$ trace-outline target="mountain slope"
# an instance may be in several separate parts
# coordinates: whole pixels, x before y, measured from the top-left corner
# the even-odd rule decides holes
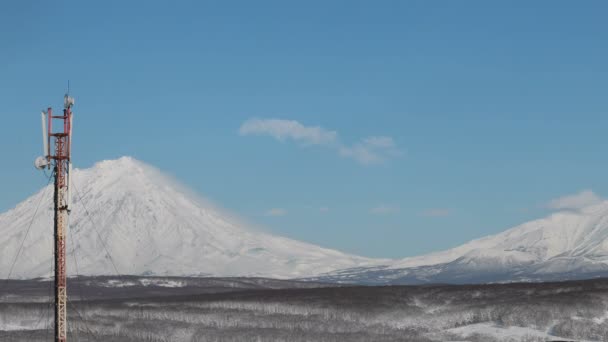
[[[275,278],[298,278],[347,283],[384,284],[413,284],[433,282],[454,283],[559,280],[608,276],[608,201],[579,210],[559,212],[518,226],[496,235],[485,237],[445,251],[399,260],[368,259],[249,229],[235,217],[211,205],[154,168],[131,158],[124,157],[117,160],[100,162],[92,168],[74,171],[73,194],[74,202],[68,239],[68,274],[73,275],[112,275],[116,274],[174,276],[253,276]],[[50,276],[52,263],[52,186],[47,187],[0,217],[0,278],[6,277],[16,251],[20,245],[37,205],[41,205],[14,270],[13,278],[28,278]]]
[[[320,279],[333,281],[378,284],[421,283],[430,282],[464,283],[487,282],[560,280],[608,276],[608,200],[599,204],[575,211],[565,211],[552,214],[545,218],[529,222],[513,228],[499,234],[479,239],[449,250],[422,256],[404,259],[377,266],[347,269],[325,275]]]
[[[134,275],[225,276],[254,276],[280,278],[305,277],[344,268],[373,264],[373,260],[346,254],[305,243],[248,229],[234,217],[212,206],[154,168],[128,157],[116,160],[100,162],[90,169],[75,170],[73,180],[73,210],[70,216],[70,235],[68,239],[68,274],[95,275],[130,274]],[[15,268],[13,277],[30,278],[51,275],[52,247],[52,187],[49,186],[0,217],[0,279],[6,276],[16,250],[22,241],[28,224],[40,199],[42,204]]]

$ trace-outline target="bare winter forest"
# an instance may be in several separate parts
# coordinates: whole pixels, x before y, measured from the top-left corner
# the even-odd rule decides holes
[[[322,284],[256,279],[141,278],[137,277],[115,278],[73,278],[70,283],[71,299],[69,314],[71,339],[79,341],[213,341],[221,342],[240,341],[356,341],[564,341],[608,341],[608,280],[596,280],[555,283],[508,284],[455,286],[445,285],[373,287],[327,287]],[[0,341],[52,341],[50,326],[52,311],[49,302],[50,282],[31,281],[9,281],[0,295]]]

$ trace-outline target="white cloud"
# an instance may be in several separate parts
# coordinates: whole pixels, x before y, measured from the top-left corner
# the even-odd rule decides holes
[[[271,208],[273,209],[269,209],[265,214],[265,216],[272,217],[279,217],[287,215],[287,210],[282,208]]]
[[[602,202],[603,200],[600,196],[596,195],[593,191],[589,190],[584,190],[580,192],[575,194],[563,196],[549,201],[546,205],[547,208],[555,210],[576,210]]]
[[[371,209],[370,212],[371,213],[375,215],[386,215],[393,214],[399,212],[399,208],[395,206],[389,205],[383,205],[385,204],[377,206]]]
[[[290,139],[308,145],[331,145],[337,140],[337,132],[326,130],[320,127],[305,126],[297,121],[292,120],[270,119],[259,119],[255,118],[246,121],[241,126],[239,132],[242,135],[269,135],[280,141],[284,141]]]
[[[322,213],[326,213],[330,211],[331,210],[327,207],[323,207],[319,208],[319,211]]]
[[[422,212],[422,216],[429,217],[444,217],[449,216],[451,212],[449,209],[443,208],[431,208],[433,209],[428,209]]]
[[[391,137],[381,136],[375,136],[366,138],[352,146],[341,146],[339,150],[340,154],[345,157],[350,157],[362,164],[367,164],[365,165],[382,163],[391,158],[400,156],[403,154],[397,147],[394,141]]]
[[[404,155],[391,137],[383,136],[373,136],[367,137],[351,145],[344,144],[340,140],[337,132],[325,129],[318,126],[306,126],[295,120],[269,119],[259,119],[255,118],[246,121],[242,124],[239,130],[239,134],[243,136],[252,135],[268,135],[280,141],[292,140],[305,146],[312,145],[322,146],[334,150],[343,157],[350,158],[364,165],[378,164],[399,156]]]

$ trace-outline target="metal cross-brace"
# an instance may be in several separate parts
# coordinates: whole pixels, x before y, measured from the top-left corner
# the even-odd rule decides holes
[[[55,227],[54,231],[55,239],[55,334],[55,342],[65,342],[67,337],[67,283],[66,260],[66,247],[67,213],[66,196],[66,177],[64,161],[59,160],[55,166]],[[61,144],[57,142],[56,146],[59,147]],[[62,151],[58,147],[57,152]]]

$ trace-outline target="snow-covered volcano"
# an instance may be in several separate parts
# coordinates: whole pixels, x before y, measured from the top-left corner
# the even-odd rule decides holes
[[[116,160],[104,161],[87,170],[75,170],[73,179],[74,201],[68,240],[68,274],[73,275],[113,275],[117,273],[135,275],[212,276],[255,276],[275,278],[301,278],[352,283],[385,284],[404,284],[435,282],[457,283],[558,280],[608,276],[608,201],[579,210],[559,212],[544,218],[526,223],[499,234],[476,240],[446,251],[399,260],[382,260],[359,257],[254,230],[234,216],[212,205],[151,166],[127,157]],[[0,278],[6,277],[16,251],[20,245],[37,205],[41,205],[11,277],[22,278],[44,277],[51,274],[52,254],[52,187],[50,186],[0,216]]]
[[[545,218],[536,220],[517,226],[499,234],[475,240],[455,248],[437,253],[395,261],[379,266],[356,268],[338,271],[324,277],[325,280],[378,284],[407,284],[432,282],[459,283],[566,280],[608,276],[608,200],[582,209],[554,213]]]
[[[309,244],[252,230],[233,216],[191,193],[155,168],[128,157],[101,162],[89,169],[73,171],[73,209],[70,219],[70,234],[68,238],[68,275],[112,275],[117,273],[137,275],[222,276],[255,276],[279,278],[304,277],[346,268],[373,264],[373,260],[350,255]],[[45,277],[51,274],[52,254],[52,186],[50,186],[0,216],[0,278],[6,277],[16,251],[20,245],[38,203],[43,200],[13,272],[13,278]]]

